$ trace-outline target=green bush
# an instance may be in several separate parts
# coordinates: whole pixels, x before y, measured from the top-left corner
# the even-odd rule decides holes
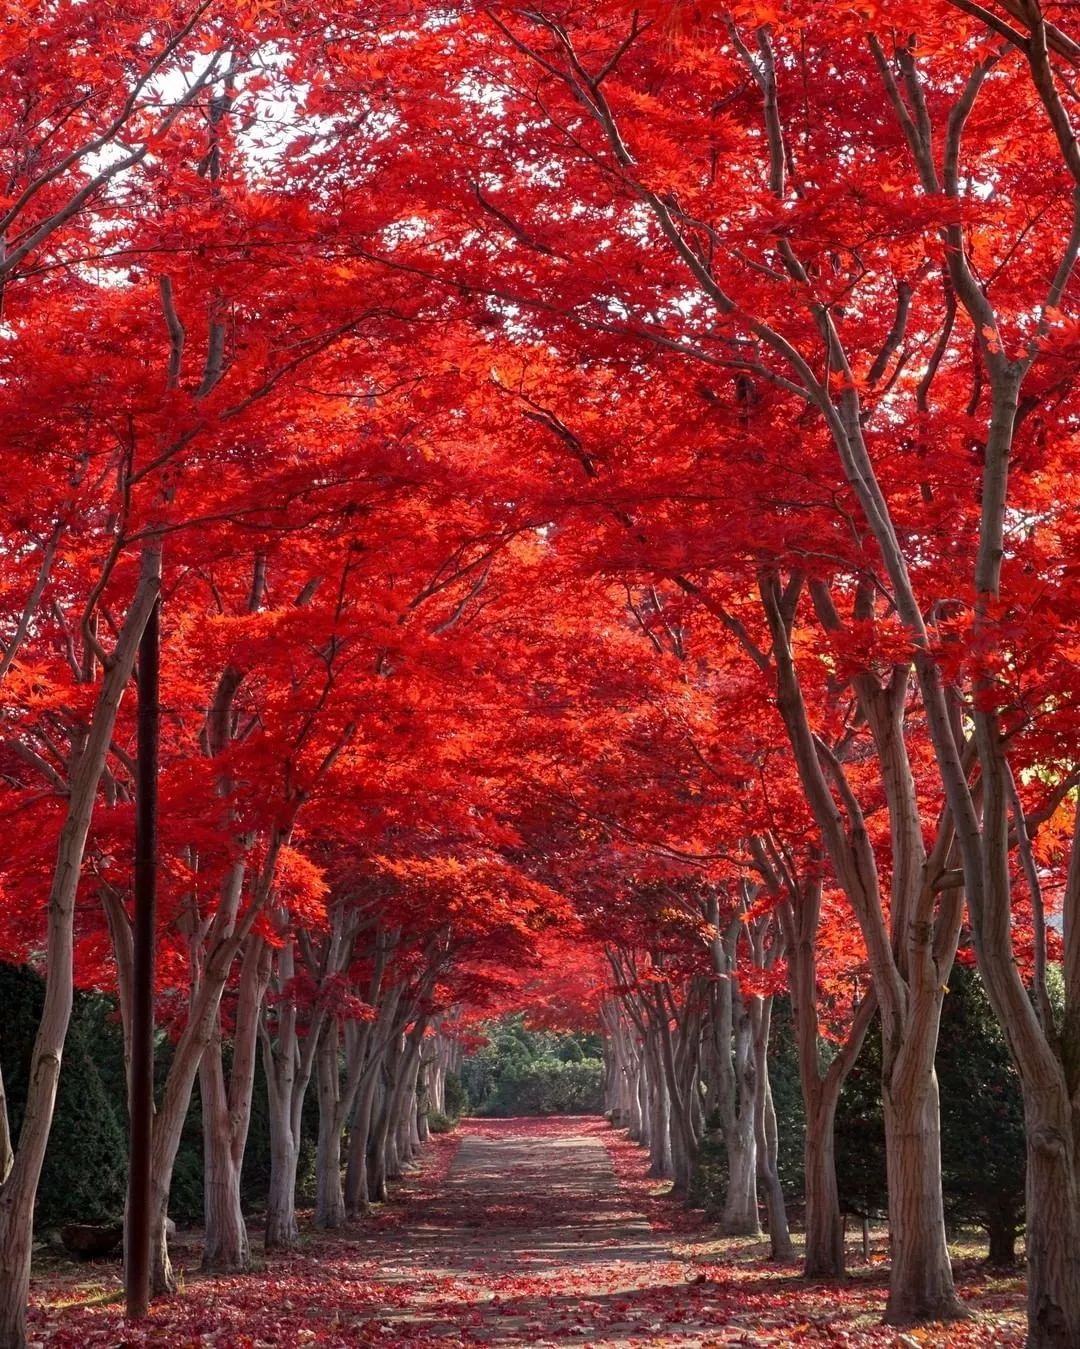
[[[469,1098],[458,1074],[450,1072],[446,1075],[443,1090],[443,1103],[446,1116],[456,1121],[469,1110]]]
[[[499,1076],[493,1092],[479,1113],[491,1116],[570,1114],[599,1114],[602,1104],[604,1076],[603,1064],[599,1060],[589,1059],[568,1063],[557,1059],[539,1059],[524,1064],[510,1063]]]
[[[62,1062],[53,1123],[38,1191],[35,1219],[40,1226],[56,1226],[75,1221],[91,1222],[116,1220],[123,1212],[126,1189],[126,1131],[122,1032],[112,1002],[97,996],[77,995]],[[44,1002],[44,982],[34,971],[0,964],[0,1060],[13,1130],[17,1136],[25,1106],[34,1039]]]
[[[591,1034],[564,1034],[526,1029],[519,1015],[491,1026],[489,1043],[465,1060],[462,1066],[460,1084],[476,1115],[496,1116],[599,1113],[602,1107],[604,1074],[599,1037]]]
[[[944,1000],[937,1067],[941,1099],[943,1184],[947,1220],[953,1225],[976,1224],[989,1235],[991,1260],[999,1265],[1013,1263],[1015,1237],[1024,1224],[1026,1156],[1022,1094],[1019,1079],[981,981],[975,971],[957,966],[949,977],[950,994]]]
[[[431,1133],[436,1134],[444,1134],[452,1132],[458,1125],[459,1121],[457,1117],[452,1117],[437,1111],[432,1111],[428,1117],[428,1126]]]

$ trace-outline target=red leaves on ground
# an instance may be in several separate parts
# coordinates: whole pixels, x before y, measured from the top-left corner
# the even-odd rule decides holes
[[[1015,1281],[995,1281],[972,1270],[962,1270],[961,1287],[974,1313],[969,1323],[901,1332],[879,1324],[884,1300],[881,1265],[857,1272],[845,1285],[807,1285],[790,1269],[764,1265],[761,1244],[743,1239],[717,1248],[699,1213],[685,1210],[646,1174],[646,1154],[601,1120],[561,1118],[468,1121],[460,1135],[436,1137],[394,1203],[358,1229],[308,1239],[296,1253],[269,1258],[265,1269],[246,1278],[190,1278],[179,1297],[156,1305],[144,1327],[127,1331],[117,1305],[92,1305],[54,1287],[32,1309],[32,1340],[51,1349],[168,1345],[172,1349],[261,1349],[289,1345],[333,1346],[446,1344],[551,1345],[830,1345],[861,1349],[976,1349],[1023,1344],[1021,1295]]]

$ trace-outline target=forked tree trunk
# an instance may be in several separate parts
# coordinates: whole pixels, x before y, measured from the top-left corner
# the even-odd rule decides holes
[[[154,1232],[151,1277],[152,1293],[161,1295],[177,1291],[167,1247],[166,1220],[173,1171],[192,1092],[204,1052],[219,1026],[220,1002],[235,959],[258,914],[269,900],[277,857],[288,839],[288,829],[275,829],[245,911],[241,912],[247,866],[245,858],[237,859],[223,885],[221,899],[208,933],[198,943],[207,954],[192,961],[201,974],[192,998],[189,1018],[175,1049],[154,1127],[153,1155]],[[265,990],[265,960],[245,957],[241,1005],[245,1012],[238,1022],[239,1061],[236,1081],[234,1145],[239,1150],[237,1166],[241,1165],[251,1102],[256,1029],[252,1022],[257,1016],[263,992],[254,993],[251,981],[261,981],[261,990]]]
[[[954,838],[951,815],[941,816],[932,852],[926,853],[921,812],[903,732],[908,682],[908,667],[897,665],[885,687],[869,674],[855,676],[860,707],[872,731],[889,816],[892,871],[888,915],[879,884],[879,866],[863,810],[840,761],[812,731],[790,643],[801,579],[782,588],[776,573],[761,573],[759,588],[773,640],[779,710],[785,723],[802,784],[836,873],[862,931],[883,1019],[883,1075],[892,1252],[887,1320],[899,1324],[920,1320],[950,1320],[965,1314],[954,1289],[943,1218],[937,1085],[934,1068],[941,1002],[956,948],[963,909],[961,892],[937,886],[949,859]],[[841,625],[827,590],[817,585],[810,587],[824,628],[832,630]],[[872,590],[862,587],[859,612],[872,612]],[[843,816],[833,795],[833,783],[842,801]]]
[[[250,1245],[241,1202],[241,1175],[250,1121],[260,1016],[271,969],[272,950],[261,937],[248,937],[241,964],[232,1060],[228,1081],[224,1073],[220,1028],[214,1035],[199,1064],[204,1138],[205,1244],[202,1268],[219,1272],[241,1272],[251,1268]]]
[[[754,850],[772,890],[779,895],[783,884],[788,888],[778,910],[785,934],[791,1004],[794,1022],[800,1084],[805,1116],[804,1159],[805,1248],[803,1273],[806,1278],[836,1281],[845,1275],[844,1226],[839,1204],[835,1159],[835,1117],[843,1084],[860,1051],[868,1028],[876,1014],[876,1000],[871,993],[858,1006],[847,1034],[824,1072],[819,1024],[817,964],[817,937],[820,920],[822,883],[819,874],[802,881],[775,850],[769,855],[763,843]],[[810,864],[816,872],[819,859],[811,855]]]
[[[228,940],[216,946],[192,1005],[192,1014],[177,1044],[169,1069],[161,1104],[154,1121],[152,1183],[154,1207],[151,1267],[151,1291],[156,1297],[176,1292],[176,1282],[168,1251],[166,1225],[173,1170],[202,1055],[214,1032],[222,994],[237,947],[235,942]]]
[[[681,1072],[669,1018],[670,1010],[664,1000],[663,986],[657,986],[650,1002],[649,1013],[654,1029],[661,1074],[666,1090],[671,1171],[675,1191],[685,1194],[689,1189],[697,1156],[698,1139],[695,1133],[693,1093],[696,1089],[698,1073],[686,1074]],[[685,1035],[685,1027],[681,1027],[680,1036]]]

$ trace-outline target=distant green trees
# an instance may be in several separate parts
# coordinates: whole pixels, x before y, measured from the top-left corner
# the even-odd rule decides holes
[[[460,1079],[474,1115],[498,1116],[601,1113],[604,1077],[599,1036],[586,1033],[564,1034],[526,1029],[521,1015],[502,1020],[489,1028],[490,1042],[463,1061]]]

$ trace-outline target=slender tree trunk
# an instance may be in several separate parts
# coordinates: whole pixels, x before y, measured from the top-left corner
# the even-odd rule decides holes
[[[351,1219],[366,1215],[370,1209],[369,1176],[368,1158],[371,1136],[372,1117],[378,1084],[376,1074],[371,1072],[360,1088],[350,1135],[349,1157],[345,1186],[346,1215]]]
[[[246,1272],[251,1266],[249,1238],[241,1204],[240,1167],[234,1155],[228,1096],[224,1072],[220,1034],[216,1034],[203,1053],[199,1071],[203,1131],[205,1243],[202,1264],[204,1270],[226,1273]]]
[[[264,1241],[264,1249],[269,1250],[288,1249],[295,1245],[299,1234],[296,1215],[295,1198],[300,1149],[298,1140],[288,1113],[279,1108],[276,1101],[272,1100],[269,1119],[270,1133],[271,1163]]]
[[[642,1076],[642,1068],[639,1061],[635,1060],[624,1067],[623,1074],[623,1095],[625,1116],[621,1122],[627,1128],[630,1139],[636,1142],[642,1141],[642,1132],[643,1128],[640,1087]]]
[[[26,1342],[25,1312],[29,1289],[34,1204],[51,1125],[62,1055],[73,1003],[73,942],[74,906],[92,814],[120,703],[132,672],[141,635],[158,594],[158,579],[143,573],[104,678],[86,739],[73,769],[66,816],[61,831],[47,909],[45,1002],[32,1053],[24,1116],[13,1161],[0,1188],[0,1349],[22,1349]]]
[[[335,1229],[344,1225],[346,1217],[341,1171],[341,1152],[342,1130],[338,1107],[339,1102],[338,1027],[336,1021],[330,1020],[325,1027],[316,1057],[319,1119],[316,1165],[316,1194],[315,1223],[319,1228]]]
[[[151,1287],[152,1207],[152,1156],[154,1101],[155,975],[158,851],[157,809],[160,761],[160,600],[152,609],[140,642],[137,679],[138,697],[135,847],[129,1002],[130,1036],[124,1045],[128,1051],[129,1155],[124,1239],[126,1312],[128,1320],[141,1320],[148,1312]],[[161,543],[149,545],[143,564],[161,577]]]
[[[389,1159],[387,1155],[388,1139],[391,1129],[390,1099],[392,1093],[385,1066],[379,1070],[380,1083],[377,1098],[377,1109],[372,1130],[371,1163],[369,1186],[372,1199],[377,1202],[385,1202],[388,1198]]]
[[[0,1186],[7,1178],[14,1161],[14,1156],[10,1128],[10,1119],[3,1079],[2,1071],[0,1071]]]
[[[289,986],[295,973],[293,937],[286,936],[275,961],[275,990],[279,998],[275,1037],[264,1018],[260,1018],[259,1035],[267,1093],[270,1140],[270,1171],[264,1237],[264,1250],[289,1249],[295,1244],[299,1234],[295,1206],[295,1195],[300,1152],[300,1129],[304,1100],[314,1058],[306,1038],[302,1057],[297,1027],[297,1008]],[[322,1024],[313,1021],[307,1030],[317,1046]]]
[[[649,1175],[660,1178],[672,1178],[674,1174],[671,1137],[671,1105],[666,1076],[659,1062],[659,1055],[654,1032],[650,1028],[650,1063],[649,1080],[651,1088],[650,1149],[651,1163]]]
[[[757,1189],[758,1160],[755,1127],[755,1108],[756,1088],[749,1019],[736,992],[734,1014],[736,1100],[734,1117],[725,1118],[724,1132],[729,1172],[727,1189],[719,1228],[726,1234],[756,1236],[761,1234]]]
[[[653,1137],[652,1088],[646,1047],[643,1042],[638,1060],[636,1084],[636,1105],[639,1122],[639,1133],[636,1140],[648,1151],[651,1158]]]
[[[778,1132],[768,1068],[768,1047],[771,1023],[771,999],[754,998],[751,1014],[755,1068],[755,1111],[754,1122],[758,1172],[765,1193],[772,1260],[791,1261],[794,1255],[787,1218],[786,1205],[780,1181],[778,1165]]]

